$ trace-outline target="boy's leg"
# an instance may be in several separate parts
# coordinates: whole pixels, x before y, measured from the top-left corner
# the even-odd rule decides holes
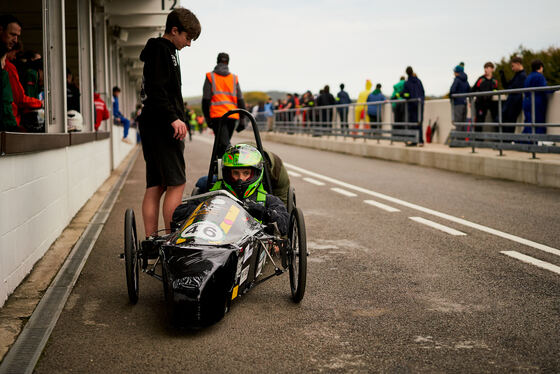
[[[168,186],[165,195],[163,203],[163,214],[165,226],[167,233],[171,233],[170,227],[170,223],[172,219],[173,213],[177,207],[182,201],[183,192],[186,184],[176,186]]]
[[[160,199],[164,191],[162,186],[154,186],[146,189],[142,205],[142,214],[144,223],[145,235],[147,237],[151,236],[156,234],[158,229],[158,222]]]
[[[126,139],[128,135],[130,126],[130,121],[126,118],[124,116],[121,120],[121,121],[123,125],[123,139]]]

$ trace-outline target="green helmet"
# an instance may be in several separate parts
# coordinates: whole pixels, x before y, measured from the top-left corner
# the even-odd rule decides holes
[[[263,157],[259,151],[253,146],[245,144],[239,144],[234,146],[230,146],[225,152],[222,158],[222,172],[225,187],[237,197],[240,199],[244,199],[252,195],[258,188],[262,181],[264,169]],[[232,176],[232,169],[251,168],[251,175],[246,181],[238,180],[234,180]]]

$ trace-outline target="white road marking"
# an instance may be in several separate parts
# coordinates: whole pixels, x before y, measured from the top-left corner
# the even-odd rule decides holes
[[[357,194],[347,191],[343,189],[338,188],[334,187],[336,188],[331,188],[331,190],[338,193],[348,197],[353,197],[357,196]]]
[[[302,179],[304,180],[315,185],[321,186],[325,185],[325,183],[312,178],[307,177]]]
[[[297,177],[301,177],[301,174],[298,173],[290,170],[288,170],[288,174],[291,176]]]
[[[560,250],[549,246],[526,239],[488,227],[456,217],[411,203],[380,193],[373,191],[331,178],[296,166],[288,163],[284,162],[285,166],[316,178],[362,193],[400,205],[432,215],[472,228],[525,245],[541,250],[545,252],[560,256]]]
[[[501,251],[500,253],[511,257],[519,260],[526,263],[531,264],[544,269],[551,271],[555,273],[560,274],[560,267],[544,261],[539,260],[530,256],[525,255],[521,253],[514,251]]]
[[[373,200],[364,200],[364,203],[374,206],[389,212],[400,212],[400,210],[396,208],[383,204]]]
[[[425,219],[421,217],[409,217],[410,219],[423,224],[439,230],[455,236],[462,236],[466,235],[465,233],[429,220]]]

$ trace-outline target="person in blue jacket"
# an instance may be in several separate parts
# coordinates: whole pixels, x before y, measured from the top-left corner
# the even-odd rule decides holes
[[[344,90],[345,86],[342,82],[339,87],[340,87],[340,91],[337,93],[336,104],[350,104],[351,100],[348,93]],[[348,107],[338,107],[337,109],[340,119],[341,124],[341,128],[348,129]]]
[[[382,104],[375,104],[373,105],[368,105],[368,113],[371,123],[378,123],[382,121],[382,108],[383,108]],[[381,84],[377,83],[375,90],[370,93],[367,98],[367,102],[382,102],[386,100],[386,98],[381,92]],[[379,125],[372,125],[371,128],[379,128]]]
[[[518,56],[513,56],[510,62],[512,71],[515,73],[511,80],[508,81],[503,70],[499,71],[501,81],[504,89],[517,89],[524,88],[524,86],[527,75],[524,69],[522,58]],[[503,106],[502,115],[502,123],[516,123],[520,113],[521,114],[523,97],[521,93],[512,93],[514,94],[509,94]],[[515,133],[515,126],[508,126],[501,129],[505,133]]]
[[[120,122],[123,126],[123,136],[122,141],[131,144],[133,143],[127,138],[129,132],[130,124],[129,119],[125,118],[123,114],[119,111],[119,100],[118,98],[121,92],[120,88],[118,86],[114,86],[112,92],[113,90],[113,98],[112,102],[113,106],[113,115],[116,122]]]
[[[470,87],[466,73],[464,73],[464,67],[458,64],[453,70],[455,76],[454,80],[450,89],[450,97],[452,101],[453,105],[453,121],[456,123],[466,122],[467,114],[466,98],[451,98],[451,95],[455,94],[466,93],[470,92]],[[457,130],[461,131],[465,126],[456,126]]]
[[[419,143],[414,142],[410,142],[405,145],[410,146],[417,146],[415,145],[423,146],[423,132],[422,127],[424,107],[425,92],[422,83],[413,70],[409,65],[406,69],[406,73],[408,78],[404,85],[402,96],[407,100],[418,98],[420,99],[420,107],[417,101],[407,101],[408,117],[405,122],[418,122],[417,128],[419,132]]]
[[[543,74],[544,69],[544,65],[542,61],[538,59],[532,61],[531,65],[532,71],[525,80],[524,86],[525,88],[536,87],[547,87],[547,82]],[[534,93],[535,113],[534,123],[539,124],[545,123],[546,112],[547,108],[548,92],[542,91]],[[532,104],[531,93],[526,93],[523,102],[523,112],[524,110],[525,123],[533,123],[532,118]],[[535,133],[540,134],[546,134],[546,126],[535,126]],[[522,133],[532,133],[532,129],[531,126],[525,126]]]

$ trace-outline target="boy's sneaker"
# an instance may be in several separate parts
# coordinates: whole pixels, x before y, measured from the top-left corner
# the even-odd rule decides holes
[[[155,259],[159,257],[159,253],[158,246],[155,245],[153,237],[148,239],[144,240],[141,242],[142,252],[144,256],[148,259]]]

